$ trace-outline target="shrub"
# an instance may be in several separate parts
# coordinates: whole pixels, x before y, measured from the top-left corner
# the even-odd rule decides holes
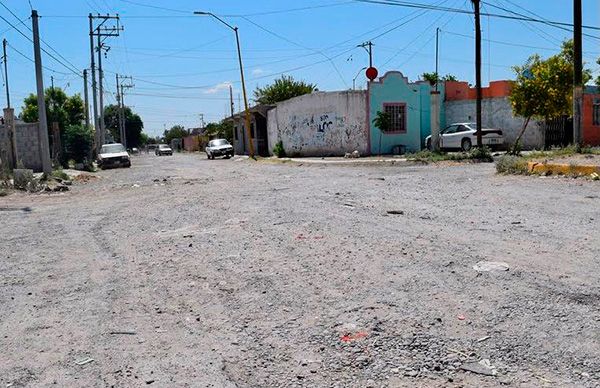
[[[65,136],[65,160],[73,159],[77,163],[84,163],[89,156],[92,148],[93,140],[93,135],[91,129],[85,126],[79,125],[72,125],[66,128],[64,138]]]
[[[500,157],[496,164],[496,169],[497,173],[501,174],[505,174],[522,175],[528,173],[527,162],[522,158],[516,156],[510,155],[505,155]]]
[[[281,158],[286,157],[286,153],[282,142],[281,140],[277,142],[273,150],[273,153],[279,158]]]
[[[493,162],[493,157],[489,148],[484,146],[484,147],[479,148],[475,148],[469,152],[469,159],[477,160],[483,162]]]
[[[68,181],[71,180],[71,179],[68,174],[67,174],[61,169],[57,169],[59,170],[54,170],[52,173],[52,177],[60,179],[64,181]]]

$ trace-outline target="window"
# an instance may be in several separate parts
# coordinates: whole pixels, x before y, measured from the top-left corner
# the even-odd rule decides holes
[[[406,132],[406,120],[407,122],[406,113],[406,103],[384,103],[384,111],[390,115],[391,119],[391,130],[388,132]]]
[[[600,126],[600,99],[594,102],[593,107],[592,121],[594,126]]]
[[[458,126],[456,125],[452,125],[447,127],[441,132],[444,134],[453,134],[457,132],[458,128]]]

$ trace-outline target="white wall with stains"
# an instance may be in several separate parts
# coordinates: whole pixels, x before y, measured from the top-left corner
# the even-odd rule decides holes
[[[318,92],[293,98],[289,100],[278,103],[276,108],[269,110],[267,119],[269,149],[271,154],[276,143],[281,140],[288,156],[339,156],[358,149],[362,156],[369,153],[369,144],[366,105],[367,91],[342,91],[340,92]]]

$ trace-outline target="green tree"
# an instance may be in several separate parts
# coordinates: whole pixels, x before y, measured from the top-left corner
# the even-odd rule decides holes
[[[574,53],[572,40],[567,40],[562,44],[560,53],[545,59],[536,54],[529,57],[525,64],[513,67],[516,77],[510,98],[514,115],[524,118],[524,122],[512,148],[512,153],[517,153],[520,146],[520,141],[531,119],[547,120],[565,115],[572,115],[573,78],[574,72]],[[585,68],[583,75],[584,84],[591,80],[591,72]]]
[[[85,125],[78,124],[76,125],[71,125],[66,128],[64,138],[64,152],[66,160],[73,160],[77,163],[82,163],[90,156],[93,143],[93,131]]]
[[[596,86],[600,88],[600,74],[595,80],[595,82]],[[596,63],[600,66],[600,59],[599,57]]]
[[[381,145],[383,133],[391,130],[392,123],[392,119],[390,114],[386,112],[378,111],[375,118],[373,120],[373,124],[380,130],[379,145],[378,151],[381,156]]]
[[[435,85],[437,82],[442,81],[442,82],[449,81],[458,81],[457,77],[453,75],[449,74],[446,75],[442,77],[439,77],[439,73],[433,72],[428,73],[426,72],[422,74],[422,76],[423,80],[428,81],[431,85]]]
[[[139,147],[142,143],[143,122],[138,114],[135,114],[127,105],[124,109],[126,139],[128,148]],[[119,123],[119,106],[110,104],[104,108],[104,117],[105,127],[110,130],[113,138],[121,140],[120,138]]]
[[[286,76],[284,75],[280,78],[275,80],[273,84],[265,86],[264,88],[257,87],[254,92],[254,99],[260,104],[272,104],[298,96],[311,93],[318,90],[316,85],[307,83],[303,81],[297,81],[291,76]]]
[[[219,123],[211,123],[207,124],[204,130],[206,135],[212,138],[223,138],[227,140],[231,143],[233,142],[233,123],[230,121],[223,121]]]
[[[69,97],[61,88],[49,88],[45,90],[45,99],[48,128],[51,129],[53,122],[58,122],[61,131],[65,130],[67,126],[81,124],[84,119],[84,104],[79,93]],[[20,118],[26,122],[38,122],[38,112],[37,95],[31,94],[24,99],[24,103],[21,110]]]
[[[166,144],[170,144],[173,139],[183,138],[184,137],[189,136],[190,132],[180,125],[176,125],[172,127],[171,128],[171,129],[164,131],[163,137],[164,141]]]

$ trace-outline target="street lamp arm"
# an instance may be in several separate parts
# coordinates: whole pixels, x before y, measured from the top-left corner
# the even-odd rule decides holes
[[[216,19],[226,26],[234,31],[236,31],[238,28],[231,25],[219,17],[212,13],[211,12],[195,11],[194,14],[197,15],[203,15],[210,16]]]

